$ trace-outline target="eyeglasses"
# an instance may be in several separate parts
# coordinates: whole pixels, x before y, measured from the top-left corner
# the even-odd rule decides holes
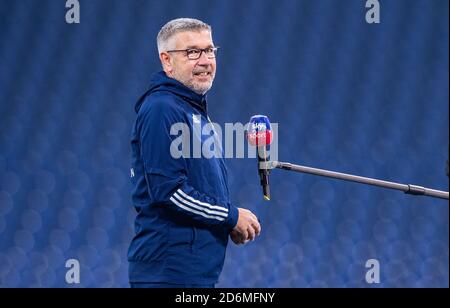
[[[193,49],[177,50],[173,50],[167,51],[167,53],[178,52],[185,52],[188,59],[193,60],[198,60],[201,56],[203,52],[204,52],[208,59],[212,59],[216,58],[217,52],[220,47],[208,47],[210,48],[201,49],[197,49],[191,48]]]

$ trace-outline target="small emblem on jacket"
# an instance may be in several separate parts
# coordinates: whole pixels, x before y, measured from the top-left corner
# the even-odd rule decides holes
[[[131,168],[130,170],[131,178],[135,177],[135,175],[134,168]]]
[[[202,123],[201,122],[201,117],[202,116],[193,114],[193,123],[198,124]]]

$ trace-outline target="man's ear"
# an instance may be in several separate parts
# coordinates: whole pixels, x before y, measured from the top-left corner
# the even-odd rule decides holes
[[[169,74],[172,72],[173,68],[171,62],[171,58],[169,54],[164,52],[163,51],[160,55],[160,60],[162,64],[164,71]]]

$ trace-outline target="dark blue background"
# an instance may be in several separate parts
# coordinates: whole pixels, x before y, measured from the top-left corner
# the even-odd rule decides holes
[[[71,25],[65,23],[65,0],[0,0],[0,287],[65,287],[65,260],[76,257],[81,263],[81,287],[128,287],[126,253],[133,231],[134,212],[131,204],[129,182],[130,132],[135,116],[132,105],[146,88],[151,73],[159,70],[155,38],[161,26],[170,19],[180,17],[200,18],[213,26],[215,43],[221,46],[216,82],[209,96],[210,115],[215,122],[247,122],[252,114],[265,114],[280,125],[280,160],[366,176],[448,190],[448,181],[444,168],[448,155],[449,61],[449,0],[381,0],[381,25],[370,25],[365,22],[365,0],[245,0],[221,1],[81,0],[81,24]],[[449,253],[448,202],[431,198],[407,196],[399,192],[282,171],[274,171],[271,176],[273,201],[263,203],[254,159],[228,160],[233,199],[237,205],[249,208],[261,217],[263,232],[259,239],[245,247],[230,245],[219,287],[365,287],[366,260],[374,258],[381,262],[381,287],[449,287]]]

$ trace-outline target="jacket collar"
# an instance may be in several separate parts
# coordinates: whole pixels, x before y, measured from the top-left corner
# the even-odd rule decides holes
[[[136,113],[138,113],[141,106],[145,100],[147,96],[153,93],[161,91],[165,91],[170,92],[180,97],[184,100],[190,104],[195,108],[200,110],[207,114],[207,104],[206,95],[200,95],[196,93],[178,81],[174,79],[167,76],[164,71],[160,71],[152,76],[150,84],[149,89],[138,101],[135,106]]]

